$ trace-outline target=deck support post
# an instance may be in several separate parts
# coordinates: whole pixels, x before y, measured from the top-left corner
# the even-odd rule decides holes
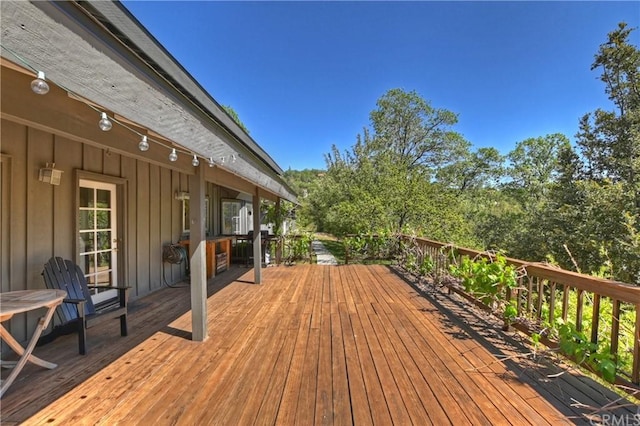
[[[206,251],[205,216],[205,191],[204,166],[196,167],[195,175],[189,176],[190,197],[189,201],[190,221],[190,260],[192,329],[192,341],[204,341],[208,338],[207,325],[207,304]]]
[[[282,212],[281,199],[279,196],[276,201],[275,208],[275,234],[278,238],[276,246],[276,251],[275,255],[276,259],[276,265],[280,266],[282,259],[283,245],[282,247],[284,232],[283,227]]]
[[[261,284],[261,269],[262,265],[261,234],[260,230],[261,226],[260,215],[260,197],[259,188],[256,188],[253,198],[253,247],[254,269],[254,284]]]

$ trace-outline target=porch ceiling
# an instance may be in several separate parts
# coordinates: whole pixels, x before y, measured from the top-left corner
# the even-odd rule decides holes
[[[228,161],[219,167],[275,196],[296,202],[296,196],[282,178],[282,171],[269,155],[228,116],[216,102],[139,23],[122,5],[112,2],[41,2],[3,1],[1,5],[2,57],[35,70],[44,71],[49,81],[95,104],[114,115],[119,116],[172,142],[184,156],[194,153],[203,158],[218,159],[235,155],[235,162]],[[151,149],[165,150],[168,158],[169,148],[153,145]],[[137,142],[138,136],[132,132],[131,140]]]

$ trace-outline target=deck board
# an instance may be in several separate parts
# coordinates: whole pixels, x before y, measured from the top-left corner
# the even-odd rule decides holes
[[[438,290],[419,291],[388,267],[356,265],[342,266],[301,265],[293,267],[274,267],[263,270],[263,285],[252,285],[253,272],[247,268],[233,268],[210,281],[208,292],[208,339],[204,342],[190,341],[189,288],[164,289],[131,303],[129,337],[120,338],[118,324],[104,324],[88,330],[89,355],[78,356],[76,335],[64,336],[35,350],[36,355],[60,364],[54,371],[28,365],[3,398],[0,422],[4,424],[213,424],[220,425],[325,424],[329,425],[444,424],[565,424],[585,421],[588,411],[570,405],[575,401],[600,407],[618,397],[575,370],[553,381],[544,380],[554,365],[537,366],[515,359],[499,363],[496,355],[507,356],[529,350],[514,335],[501,332],[497,322],[475,311],[455,297]],[[615,414],[633,416],[634,407],[618,410]]]

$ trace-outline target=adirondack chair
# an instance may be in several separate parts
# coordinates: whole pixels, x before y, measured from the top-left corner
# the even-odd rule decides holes
[[[76,323],[79,342],[79,354],[86,355],[86,329],[106,320],[120,318],[121,336],[127,336],[127,313],[128,287],[92,286],[92,288],[107,289],[118,289],[118,297],[116,301],[97,308],[92,301],[86,279],[80,267],[70,260],[65,260],[59,257],[52,257],[44,266],[43,275],[46,287],[50,289],[58,289],[66,291],[68,296],[57,309],[64,324]]]

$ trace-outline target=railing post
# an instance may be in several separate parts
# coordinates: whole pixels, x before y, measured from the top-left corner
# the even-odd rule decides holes
[[[345,265],[348,265],[349,261],[349,246],[345,241],[344,245],[345,251]]]

